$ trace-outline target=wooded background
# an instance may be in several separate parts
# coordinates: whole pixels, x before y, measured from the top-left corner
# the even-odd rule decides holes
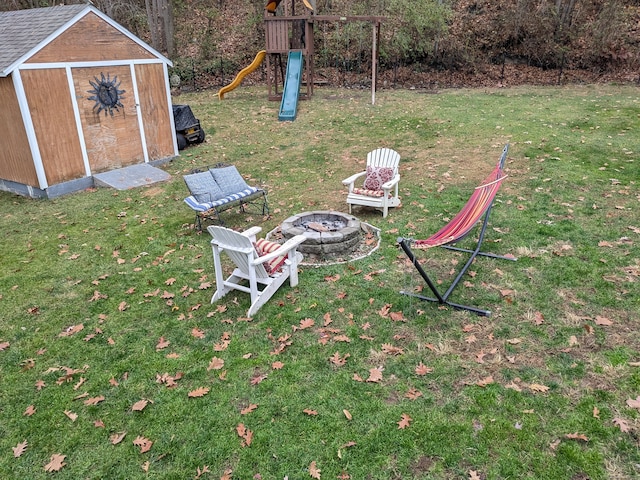
[[[595,79],[614,76],[638,82],[640,1],[603,0],[316,0],[317,13],[323,15],[374,15],[386,17],[381,29],[379,54],[381,77],[394,82],[423,73],[478,74],[491,67],[522,66],[542,72],[553,72],[550,77],[561,79],[563,72],[580,71]],[[248,64],[258,51],[265,48],[263,22],[266,0],[92,0],[92,4],[170,58],[176,64],[172,72],[180,76],[184,84],[199,86],[222,84],[234,73]],[[328,69],[327,78],[330,82],[347,81],[347,75],[360,75],[365,82],[371,67],[371,26],[366,22],[316,22],[315,27],[316,67]],[[0,9],[9,10],[84,2],[80,0],[3,0]],[[292,2],[284,0],[279,7],[278,14],[288,13]],[[294,3],[296,15],[304,12],[303,3],[298,0]]]

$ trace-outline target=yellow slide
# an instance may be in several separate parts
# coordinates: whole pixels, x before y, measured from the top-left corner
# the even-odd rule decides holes
[[[256,70],[263,60],[266,54],[266,50],[263,50],[258,52],[251,64],[243,69],[238,73],[233,81],[229,84],[221,88],[218,93],[218,96],[220,100],[224,98],[224,94],[234,89],[239,86],[242,81],[243,81],[244,77]]]

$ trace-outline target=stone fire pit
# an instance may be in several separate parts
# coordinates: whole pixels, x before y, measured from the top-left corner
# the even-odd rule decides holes
[[[286,240],[296,235],[303,235],[307,237],[306,241],[298,246],[298,250],[303,253],[315,255],[325,258],[332,258],[347,255],[355,250],[361,240],[361,225],[359,220],[354,216],[335,211],[314,211],[304,212],[287,218],[280,227],[281,233]]]

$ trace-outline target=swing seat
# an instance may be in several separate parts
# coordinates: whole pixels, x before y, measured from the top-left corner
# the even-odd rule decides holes
[[[490,311],[471,306],[450,302],[448,298],[477,256],[481,256],[516,261],[515,257],[482,252],[481,248],[494,199],[502,182],[507,176],[504,172],[504,166],[507,156],[509,144],[504,147],[500,159],[495,168],[475,190],[461,211],[445,226],[427,239],[417,240],[400,237],[396,240],[400,246],[434,295],[435,298],[404,291],[399,293],[413,296],[423,300],[451,306],[456,309],[466,310],[484,316],[490,316]],[[425,250],[437,246],[470,254],[469,259],[459,272],[445,293],[440,293],[435,283],[427,274],[415,255],[413,249],[421,249]],[[466,237],[483,217],[484,218],[475,249],[465,249],[449,245],[457,242]]]

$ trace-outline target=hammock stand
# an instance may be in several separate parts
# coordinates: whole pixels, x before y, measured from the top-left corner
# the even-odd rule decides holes
[[[504,256],[483,252],[481,250],[494,198],[502,182],[507,176],[503,170],[507,155],[509,145],[507,144],[504,148],[499,161],[495,168],[483,182],[475,190],[463,208],[451,221],[435,234],[425,240],[417,240],[400,237],[396,240],[400,246],[434,295],[435,298],[401,290],[400,294],[409,295],[423,300],[451,306],[456,309],[466,310],[482,316],[491,316],[491,311],[482,309],[472,306],[458,304],[448,301],[449,297],[477,256],[482,256],[513,261],[518,260],[512,256]],[[440,293],[435,284],[425,271],[412,250],[411,245],[417,249],[426,249],[439,246],[447,249],[471,254],[469,258],[444,294]],[[476,246],[474,250],[455,247],[448,244],[456,243],[467,236],[476,224],[484,215],[484,218]]]

